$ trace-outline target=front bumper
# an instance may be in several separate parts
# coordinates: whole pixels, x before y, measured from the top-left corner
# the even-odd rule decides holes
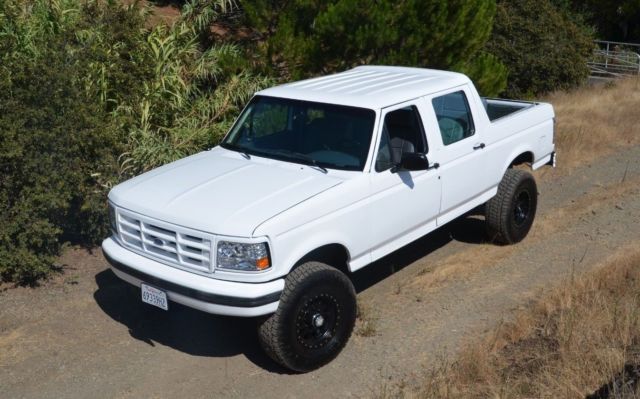
[[[265,315],[275,312],[278,306],[280,295],[284,287],[284,278],[264,283],[255,283],[233,282],[214,279],[178,269],[142,256],[124,248],[111,238],[107,238],[102,242],[102,247],[105,257],[118,277],[130,283],[139,287],[142,282],[166,291],[169,300],[209,313],[233,316],[249,317]]]

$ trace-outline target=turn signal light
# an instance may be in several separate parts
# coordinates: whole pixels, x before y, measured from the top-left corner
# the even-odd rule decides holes
[[[264,258],[257,259],[256,262],[256,266],[258,270],[262,270],[266,269],[270,267],[269,258],[267,257],[262,257]]]

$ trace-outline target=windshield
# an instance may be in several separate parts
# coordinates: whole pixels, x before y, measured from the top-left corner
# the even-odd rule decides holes
[[[261,96],[256,96],[252,100],[222,143],[222,147],[248,154],[327,168],[347,170],[363,170],[368,155],[375,117],[374,110],[343,106]]]

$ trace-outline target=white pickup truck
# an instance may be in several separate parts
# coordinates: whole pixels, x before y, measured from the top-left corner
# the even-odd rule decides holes
[[[535,216],[538,192],[533,177],[517,165],[526,164],[533,169],[555,164],[553,107],[549,104],[480,98],[471,81],[463,74],[425,69],[375,66],[363,66],[338,74],[283,85],[260,91],[253,97],[219,146],[161,167],[116,186],[109,195],[112,234],[101,246],[116,275],[140,288],[143,301],[167,310],[171,301],[214,314],[260,318],[259,336],[264,349],[274,360],[293,371],[303,372],[318,368],[336,357],[351,335],[356,316],[356,294],[348,275],[483,204],[490,239],[505,244],[518,242],[527,235]]]

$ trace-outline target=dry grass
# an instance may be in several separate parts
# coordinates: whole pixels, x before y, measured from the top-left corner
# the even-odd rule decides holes
[[[480,341],[466,346],[453,361],[442,358],[417,387],[384,387],[379,396],[383,398],[397,397],[402,398],[640,398],[638,383],[640,376],[640,248],[624,248],[619,255],[605,262],[600,270],[585,276],[569,278],[539,300],[517,314],[512,321],[502,323]],[[567,93],[555,93],[544,100],[554,104],[557,118],[556,145],[559,157],[559,173],[565,174],[580,166],[627,146],[640,144],[640,79],[627,79],[607,85],[586,87]],[[530,238],[536,240],[564,229],[568,220],[593,213],[604,204],[616,205],[620,198],[637,193],[639,180],[627,179],[626,174],[609,186],[595,189],[567,205],[553,210],[536,224]],[[474,250],[453,255],[435,270],[421,271],[411,286],[436,287],[450,279],[487,266],[483,260],[509,256],[513,248],[479,244]]]
[[[619,206],[621,199],[640,194],[640,178],[628,178],[623,182],[618,180],[609,185],[596,188],[566,204],[550,210],[548,214],[539,216],[527,238],[527,243],[531,244],[547,238],[552,235],[567,229],[571,226],[573,222],[582,218],[589,218],[605,207]],[[431,266],[420,269],[410,281],[397,283],[393,294],[399,294],[405,291],[411,292],[440,287],[452,281],[463,279],[479,271],[493,266],[518,250],[518,246],[499,246],[488,242],[483,244],[478,244],[464,251],[457,252],[438,262],[437,267]]]
[[[640,376],[640,249],[636,247],[623,248],[616,257],[609,259],[598,271],[579,277],[572,276],[538,301],[521,311],[509,322],[504,322],[482,340],[466,347],[452,363],[443,362],[427,376],[418,390],[405,388],[394,392],[385,391],[383,397],[458,398],[640,398],[638,383]]]
[[[640,144],[640,78],[631,78],[612,83],[594,86],[588,86],[569,92],[560,92],[551,95],[544,100],[553,104],[557,119],[556,141],[559,164],[564,171],[568,171],[584,163],[613,152],[622,146]]]
[[[578,197],[570,203],[551,210],[539,220],[536,220],[534,227],[527,239],[537,240],[542,239],[567,228],[571,225],[571,221],[579,220],[581,218],[587,218],[595,214],[607,206],[612,207],[620,207],[625,198],[632,198],[640,193],[640,178],[626,178],[624,182],[618,182],[614,180],[612,175],[612,184],[608,184],[597,188]]]
[[[412,289],[407,291],[412,293],[417,289],[422,290],[441,287],[449,282],[466,278],[481,270],[485,269],[494,265],[514,252],[515,248],[511,246],[499,246],[489,243],[484,244],[478,244],[467,250],[454,253],[438,263],[436,267],[420,270],[406,285]]]
[[[428,398],[640,398],[638,383],[640,376],[640,249],[631,247],[618,251],[619,255],[605,262],[600,270],[584,276],[569,278],[536,302],[517,314],[512,321],[502,323],[480,341],[466,346],[453,361],[442,359],[417,387],[385,388],[380,397]],[[554,105],[557,117],[556,143],[560,164],[560,173],[568,173],[575,168],[627,146],[640,144],[640,79],[629,79],[609,85],[586,87],[567,93],[556,93],[545,99]],[[564,207],[554,210],[539,222],[531,238],[536,239],[562,229],[567,219],[594,212],[596,207],[616,201],[637,191],[638,181],[623,177],[611,186],[594,190]],[[512,248],[495,248],[483,245],[461,259],[459,253],[448,260],[450,264],[417,278],[421,284],[446,281],[462,269],[484,267],[478,260],[486,258],[480,252],[490,252],[494,255],[507,256]]]
[[[358,302],[357,307],[357,315],[356,324],[354,330],[354,334],[358,336],[365,337],[371,337],[377,335],[377,325],[378,317],[374,313],[372,309],[367,305],[363,303]]]

